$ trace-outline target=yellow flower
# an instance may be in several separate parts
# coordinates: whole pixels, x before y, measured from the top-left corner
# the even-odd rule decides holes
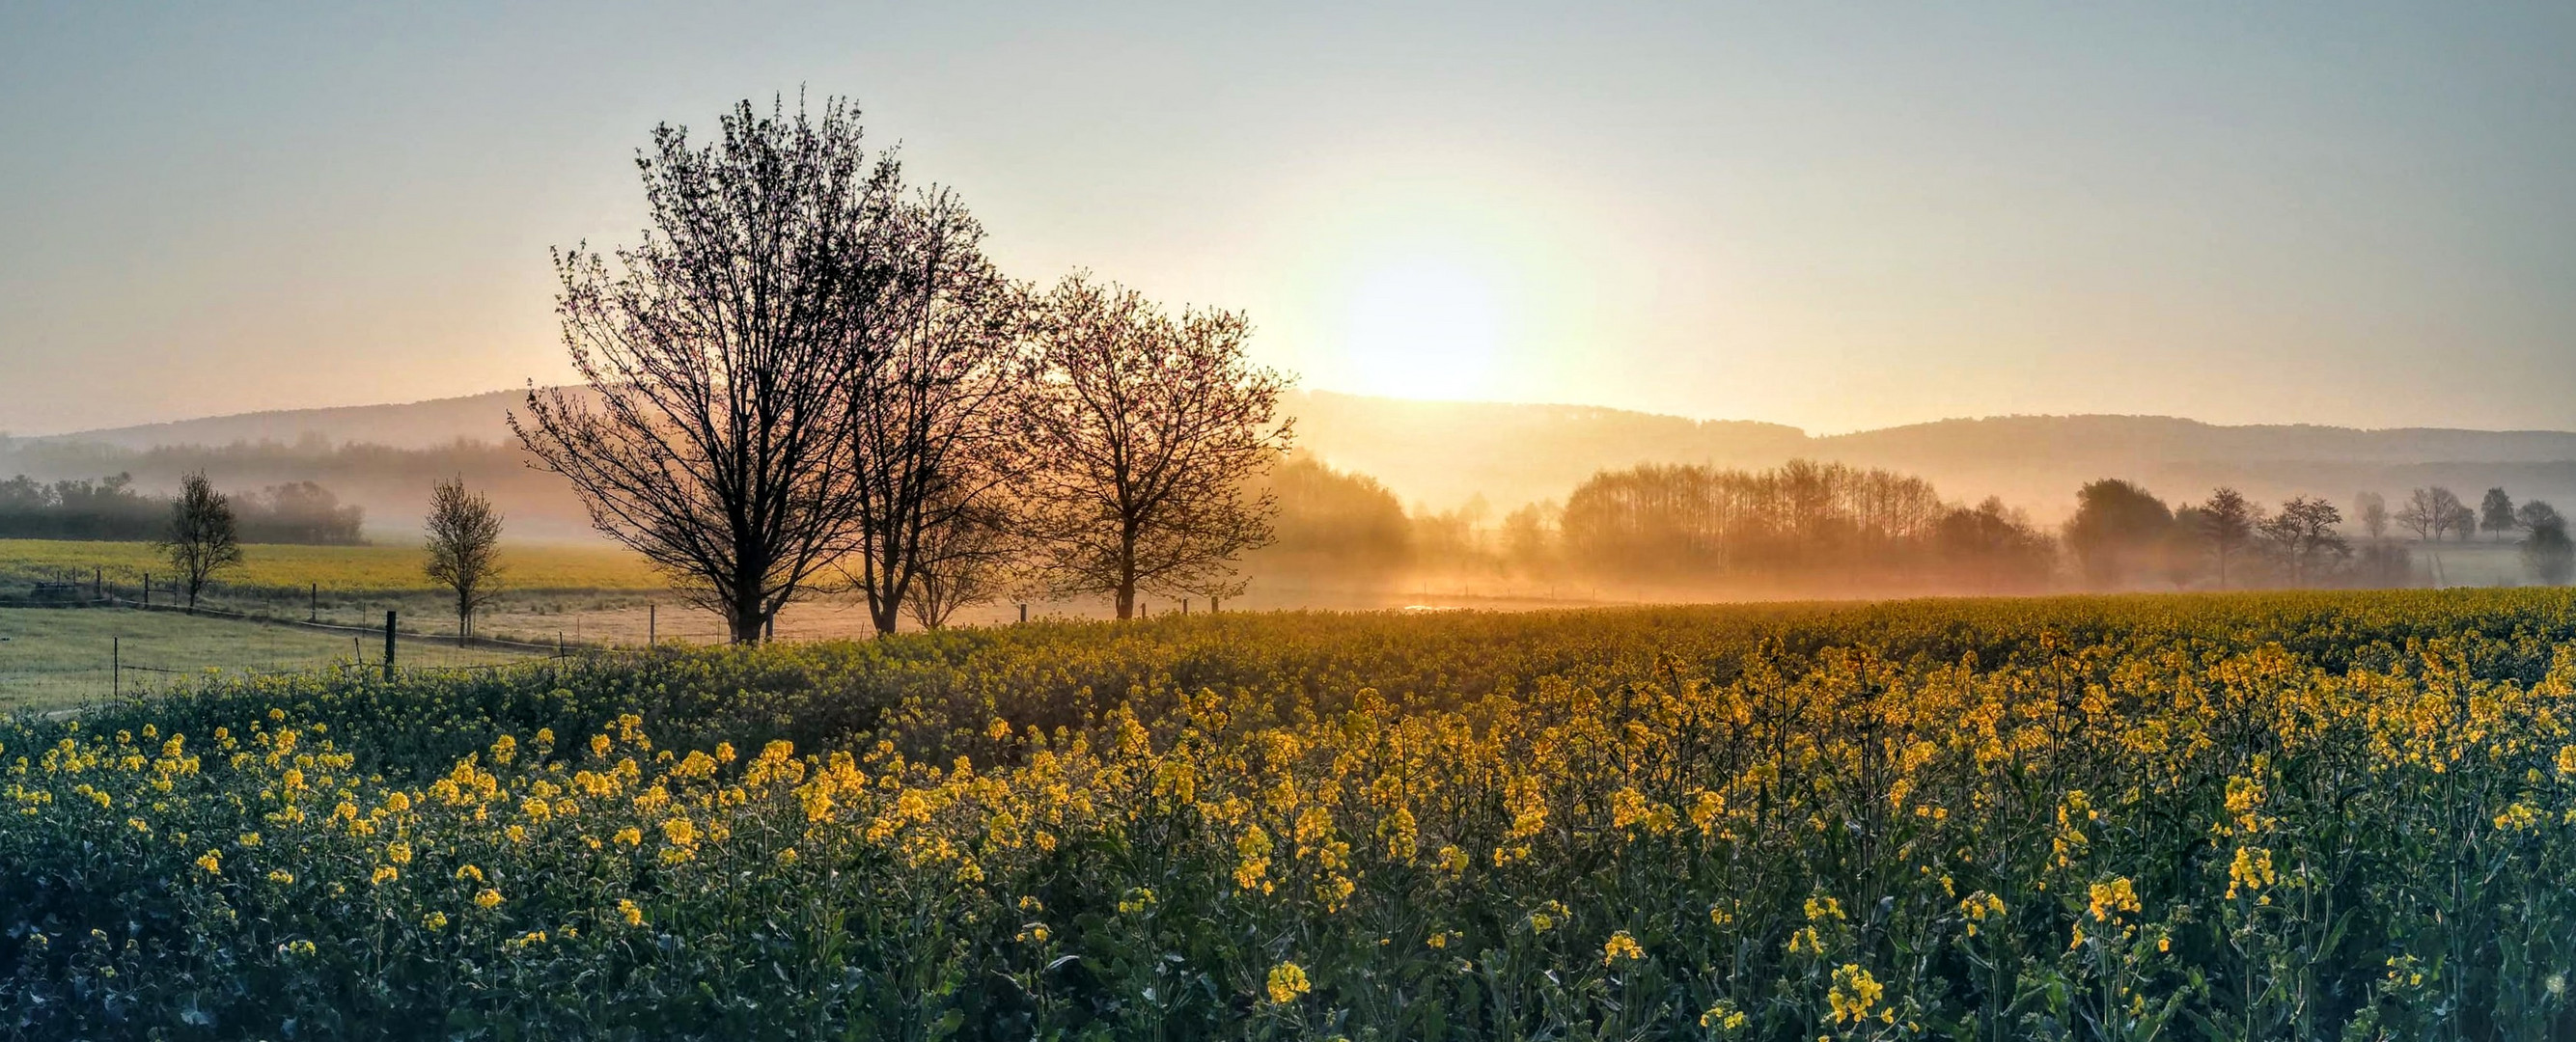
[[[1603,946],[1602,964],[1606,967],[1611,966],[1621,960],[1638,960],[1644,957],[1643,950],[1628,931],[1622,930],[1614,933]]]
[[[395,881],[399,878],[400,872],[395,868],[388,865],[376,867],[371,877],[371,883],[375,885],[381,885]]]
[[[1828,1000],[1834,1023],[1857,1022],[1867,1017],[1883,993],[1883,986],[1866,970],[1856,964],[1847,964],[1834,970]]]
[[[398,840],[386,844],[385,855],[387,860],[397,865],[408,864],[413,858],[412,848],[405,842]]]
[[[485,882],[485,874],[475,865],[469,863],[459,866],[454,875],[455,879],[460,881]]]
[[[620,829],[613,836],[613,841],[619,845],[632,846],[640,845],[642,836],[639,829],[633,826],[629,826]]]
[[[210,875],[219,875],[221,871],[221,865],[218,851],[209,850],[194,862],[197,868]]]
[[[1285,1004],[1293,1001],[1311,991],[1311,985],[1304,968],[1293,962],[1282,962],[1273,967],[1268,974],[1266,984],[1267,995],[1274,1004]]]
[[[617,911],[627,926],[634,927],[641,926],[645,920],[640,908],[633,900],[622,898],[617,903]]]
[[[271,869],[266,875],[267,881],[282,885],[291,884],[297,879],[292,872],[282,869]]]
[[[1838,921],[1844,918],[1844,913],[1837,899],[1830,897],[1811,897],[1805,903],[1805,913],[1809,922]]]
[[[448,924],[448,917],[441,911],[432,911],[422,916],[422,924],[427,930],[436,931],[442,929]]]
[[[475,894],[472,902],[479,907],[488,910],[498,907],[503,901],[502,895],[495,889],[486,887]]]
[[[1731,1001],[1720,1000],[1703,1013],[1699,1021],[1702,1028],[1731,1032],[1740,1030],[1749,1022],[1746,1014],[1736,1008]]]
[[[1121,899],[1116,907],[1121,914],[1139,914],[1151,908],[1156,900],[1154,892],[1150,889],[1141,887],[1129,890]]]
[[[2121,912],[2138,912],[2142,908],[2134,892],[2132,881],[2125,877],[2118,877],[2110,881],[2092,884],[2089,889],[2090,915],[2097,921],[2114,922]]]

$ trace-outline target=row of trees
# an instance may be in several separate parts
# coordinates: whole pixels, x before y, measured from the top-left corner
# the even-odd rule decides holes
[[[163,536],[179,498],[147,495],[134,488],[131,475],[122,473],[96,480],[68,479],[42,483],[21,475],[0,482],[0,538],[132,541],[151,541]],[[272,485],[231,502],[240,539],[254,543],[353,544],[362,542],[363,511],[355,505],[342,505],[330,490],[308,481]],[[202,483],[203,473],[191,475]]]
[[[2482,529],[2499,542],[2517,531],[2541,531],[2560,519],[2555,508],[2538,499],[2517,505],[2508,491],[2500,487],[2488,489],[2478,506],[2473,509],[2447,487],[2435,486],[2413,490],[2405,501],[2392,513],[2379,493],[2363,492],[2356,501],[2356,518],[2372,538],[2384,538],[2391,525],[2414,533],[2419,541],[2438,542],[2447,537],[2466,542]]]
[[[1229,596],[1239,588],[1234,559],[1268,540],[1270,501],[1249,484],[1284,452],[1290,431],[1274,414],[1285,379],[1246,360],[1244,316],[1210,309],[1170,313],[1135,292],[1075,275],[1044,291],[1003,276],[983,253],[984,231],[949,191],[908,188],[891,153],[868,153],[854,107],[831,99],[819,114],[739,103],[702,146],[681,127],[659,126],[637,160],[651,222],[640,243],[606,257],[579,247],[555,254],[564,340],[585,390],[531,391],[511,424],[528,450],[577,489],[596,528],[674,574],[688,598],[725,618],[735,641],[761,640],[785,604],[834,587],[863,595],[876,630],[890,633],[905,613],[934,627],[960,606],[1018,589],[1053,596],[1107,595],[1125,619],[1143,592]]]
[[[2409,547],[2386,538],[2393,517],[2375,495],[2359,496],[2351,516],[2323,497],[2295,496],[2271,510],[2229,487],[2198,502],[2170,505],[2134,482],[2107,478],[2079,488],[2072,518],[2052,535],[1993,498],[1975,506],[1945,503],[1928,483],[1900,474],[1797,461],[1766,472],[1690,466],[1645,466],[1596,474],[1563,505],[1531,503],[1488,525],[1491,511],[1479,500],[1451,510],[1405,509],[1375,480],[1299,458],[1275,472],[1269,486],[1281,505],[1277,544],[1259,559],[1262,570],[1365,575],[1415,569],[1687,583],[1747,579],[1794,587],[1923,586],[2005,591],[2071,582],[2094,589],[2412,584],[2419,576]],[[2511,513],[2528,574],[2543,583],[2566,583],[2576,569],[2563,518],[2545,502],[2514,503],[2498,489],[2480,516]],[[2437,489],[2411,498],[2440,502]]]

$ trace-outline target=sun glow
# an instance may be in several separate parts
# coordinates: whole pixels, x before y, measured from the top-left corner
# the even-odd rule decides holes
[[[1504,346],[1503,306],[1492,282],[1465,265],[1430,257],[1416,257],[1363,269],[1348,296],[1345,347],[1351,372],[1366,393],[1411,398],[1448,399],[1473,398],[1490,393]]]

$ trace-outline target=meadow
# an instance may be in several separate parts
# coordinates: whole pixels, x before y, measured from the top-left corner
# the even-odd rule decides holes
[[[0,608],[0,710],[55,710],[115,700],[119,692],[170,686],[175,678],[330,669],[381,662],[380,639],[265,623],[165,612]],[[397,647],[398,662],[418,666],[478,665],[514,660],[525,655],[483,647],[459,648],[444,640],[405,640]]]
[[[243,565],[221,574],[224,585],[301,592],[318,585],[324,591],[435,591],[423,572],[423,550],[416,541],[351,546],[245,544]],[[158,572],[157,584],[169,581],[169,566],[153,543],[134,542],[0,539],[0,583],[39,580],[90,583],[94,570],[104,572],[105,582],[133,586],[143,574]],[[636,555],[610,545],[524,544],[504,547],[501,561],[509,585],[518,589],[626,591],[663,589],[668,581]]]
[[[981,628],[872,641],[658,652],[402,679],[322,674],[193,682],[136,705],[0,725],[0,1025],[26,1037],[1659,1038],[2555,1038],[2576,1032],[2565,977],[2576,959],[2576,735],[2576,597],[2561,589],[1969,600],[1435,615],[1287,613]]]

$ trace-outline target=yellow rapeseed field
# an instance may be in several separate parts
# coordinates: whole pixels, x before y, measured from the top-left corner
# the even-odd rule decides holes
[[[1802,605],[1415,618],[1300,614],[1019,627],[382,680],[316,677],[212,685],[77,721],[18,720],[0,733],[0,1023],[29,1036],[1136,1038],[2565,1038],[2576,920],[2575,603],[2565,591],[2454,591]]]

